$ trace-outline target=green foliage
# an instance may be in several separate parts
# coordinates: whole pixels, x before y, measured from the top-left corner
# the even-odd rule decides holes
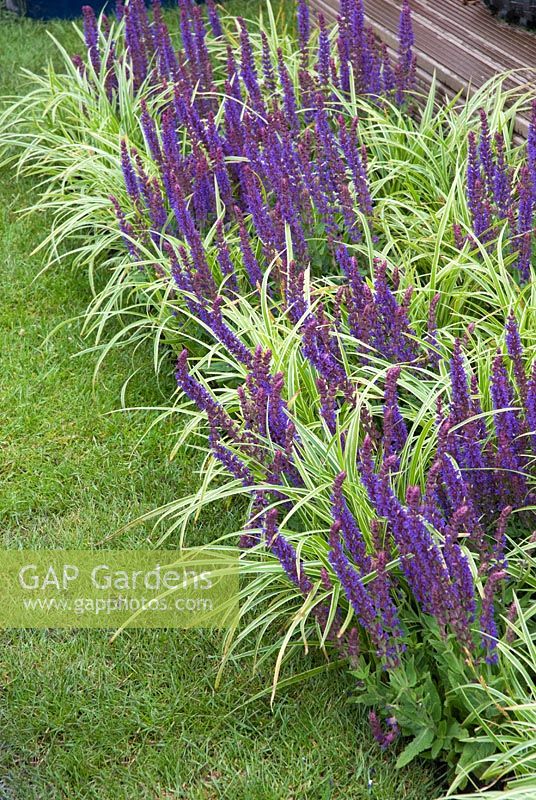
[[[156,277],[149,268],[156,262],[169,272],[165,251],[153,244],[143,246],[144,273],[127,260],[107,197],[112,193],[127,203],[120,168],[119,136],[137,146],[149,174],[155,174],[139,128],[140,96],[134,98],[127,77],[121,82],[117,107],[73,67],[66,51],[60,49],[61,68],[31,79],[34,87],[30,95],[10,106],[0,121],[7,160],[17,160],[19,171],[38,180],[43,194],[32,202],[33,210],[51,209],[55,223],[42,245],[50,250],[52,265],[67,257],[88,271],[94,294],[83,328],[98,355],[97,367],[127,344],[136,349],[149,345],[156,373],[168,370],[167,352],[187,345],[194,356],[196,375],[232,415],[237,410],[236,385],[245,379],[245,369],[226,354],[171,292],[167,277]],[[482,105],[488,112],[493,128],[509,133],[516,112],[529,98],[506,92],[502,76],[478,92],[463,108],[438,103],[433,86],[422,111],[410,116],[388,106],[376,106],[360,98],[341,98],[344,114],[361,118],[361,134],[370,153],[370,171],[379,235],[354,246],[354,252],[370,264],[376,255],[401,268],[401,288],[416,286],[410,312],[418,340],[425,340],[427,302],[439,290],[438,321],[447,353],[454,338],[467,332],[467,354],[485,397],[489,397],[490,364],[502,334],[505,312],[514,308],[528,351],[536,346],[536,286],[520,287],[512,278],[501,236],[489,250],[466,247],[460,253],[453,244],[452,222],[469,229],[469,212],[465,197],[466,137]],[[534,779],[534,673],[536,668],[534,563],[526,524],[522,524],[509,543],[509,567],[515,588],[518,615],[511,627],[516,646],[500,641],[500,665],[496,671],[461,655],[451,639],[442,637],[432,621],[418,617],[409,601],[403,609],[409,649],[401,667],[386,675],[377,664],[370,643],[351,671],[357,682],[356,703],[393,713],[410,741],[397,757],[399,768],[420,757],[444,760],[451,768],[454,792],[476,779],[493,782],[516,776],[504,797],[520,797]],[[320,583],[321,568],[329,562],[325,532],[330,523],[330,491],[334,473],[347,471],[352,510],[367,537],[373,514],[356,472],[356,454],[363,438],[362,409],[381,417],[382,390],[388,363],[375,354],[366,365],[360,363],[348,334],[348,373],[361,390],[358,407],[346,411],[339,425],[348,432],[343,453],[339,436],[329,437],[318,417],[319,395],[314,372],[301,354],[298,332],[264,291],[259,300],[249,296],[223,307],[225,319],[249,347],[269,347],[274,354],[274,368],[283,371],[301,445],[297,464],[304,486],[276,487],[288,501],[281,527],[307,566],[315,587],[315,598],[305,601],[285,579],[275,558],[259,548],[244,555],[243,628],[229,633],[225,643],[225,663],[247,653],[260,666],[275,662],[274,694],[291,657],[306,644],[324,651],[328,644],[314,625],[313,603],[327,602],[333,615],[338,604],[347,612],[340,635],[351,625],[351,611],[338,586],[328,591]],[[410,432],[393,485],[400,497],[409,484],[422,484],[436,444],[434,418],[437,399],[446,395],[446,367],[435,375],[424,366],[401,376],[404,413]],[[156,517],[166,526],[164,536],[183,545],[200,513],[216,502],[228,510],[252,492],[228,477],[209,455],[205,457],[200,488],[140,517],[145,522]],[[161,408],[160,419],[179,414],[182,426],[172,455],[185,443],[205,450],[205,418],[181,397],[170,408]],[[318,242],[309,276],[314,300],[334,298],[338,282],[326,260],[325,244]],[[297,81],[298,59],[292,54],[292,38],[267,25],[269,37],[286,51],[293,80]],[[248,462],[258,489],[267,489],[260,463]],[[210,264],[217,273],[213,231],[206,237]],[[227,233],[233,257],[238,260],[236,229]],[[520,152],[512,144],[507,155],[517,167]],[[273,452],[273,442],[263,441],[264,452]],[[478,564],[471,563],[480,590]],[[215,58],[221,66],[223,54],[216,47]]]
[[[395,773],[392,758],[377,752],[365,721],[346,700],[351,681],[342,669],[327,671],[321,659],[306,683],[285,683],[273,712],[266,698],[246,704],[271,681],[270,663],[252,676],[240,661],[233,662],[219,691],[213,691],[220,646],[219,636],[202,632],[128,631],[110,645],[108,631],[5,631],[0,632],[1,700],[0,795],[7,800],[134,800],[231,798],[235,800],[279,800],[290,796],[311,798],[342,797],[352,800],[432,800],[438,792],[433,771],[415,767]],[[41,254],[30,255],[52,224],[52,216],[41,213],[19,215],[19,210],[35,202],[37,189],[32,178],[16,181],[10,169],[0,170],[0,270],[3,288],[0,312],[1,484],[0,517],[3,547],[91,548],[146,512],[192,490],[202,460],[199,453],[183,450],[171,461],[168,456],[179,426],[173,417],[154,425],[160,408],[168,403],[173,387],[170,361],[163,357],[158,382],[153,377],[150,347],[111,349],[95,385],[90,382],[95,356],[81,355],[83,312],[91,296],[85,277],[66,259],[62,268],[37,277],[43,265]],[[19,91],[21,65],[38,71],[56,51],[43,25],[23,20],[7,24],[0,23],[0,74],[3,92]],[[189,540],[201,544],[238,527],[243,510],[238,506],[208,509],[189,529]],[[115,547],[147,547],[162,531],[139,524],[112,540]],[[71,50],[76,40],[70,23],[51,23],[47,26]],[[293,665],[293,672],[310,669],[312,662],[302,656]],[[102,289],[107,277],[102,271],[95,279],[95,291]],[[135,410],[118,409],[122,401]]]

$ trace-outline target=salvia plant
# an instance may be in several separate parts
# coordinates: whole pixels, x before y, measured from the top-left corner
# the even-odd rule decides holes
[[[371,728],[380,746],[399,748],[399,766],[420,755],[444,759],[455,771],[457,788],[473,774],[491,782],[514,772],[513,797],[536,775],[529,725],[534,721],[534,508],[536,504],[536,379],[532,242],[536,178],[536,110],[525,147],[512,145],[512,117],[528,99],[510,97],[497,81],[460,108],[417,95],[410,2],[401,2],[398,50],[393,56],[367,26],[362,0],[343,0],[333,29],[302,0],[296,3],[295,35],[280,35],[269,3],[266,25],[225,17],[210,0],[204,9],[189,0],[178,3],[178,37],[156,0],[149,12],[141,0],[117,4],[116,18],[96,17],[90,7],[83,8],[84,55],[67,60],[66,75],[42,79],[33,102],[10,111],[25,135],[7,128],[3,142],[24,147],[20,165],[42,176],[59,224],[48,239],[55,249],[73,233],[88,235],[92,244],[75,246],[80,261],[113,265],[108,287],[95,299],[89,323],[99,338],[108,319],[121,319],[120,337],[153,336],[176,355],[177,400],[172,410],[185,421],[180,441],[200,441],[208,454],[202,489],[161,512],[182,543],[190,522],[206,503],[245,496],[248,509],[238,539],[246,582],[242,600],[246,625],[226,638],[226,658],[256,634],[258,657],[275,656],[274,692],[282,664],[302,643],[344,660],[355,679],[355,700],[368,708]],[[263,644],[266,630],[287,628],[280,645]]]
[[[463,238],[459,225],[455,224],[454,231],[458,246],[462,247],[466,240],[476,236],[483,244],[495,240],[500,230],[506,226],[505,245],[517,255],[515,265],[522,283],[530,281],[531,271],[534,223],[534,201],[536,190],[536,100],[533,104],[527,143],[527,161],[515,175],[505,157],[504,136],[498,131],[491,137],[488,118],[484,109],[480,109],[480,131],[478,137],[473,130],[468,135],[467,195],[473,231]]]
[[[414,79],[414,60],[411,50],[412,38],[408,4],[403,5],[400,26],[400,51],[395,64],[366,27],[362,5],[351,3],[341,8],[336,51],[326,34],[323,21],[319,22],[318,47],[312,46],[309,16],[300,5],[298,17],[300,48],[297,85],[290,77],[281,48],[273,55],[266,38],[261,39],[260,65],[246,23],[238,19],[239,51],[228,49],[223,75],[225,98],[221,104],[221,82],[216,82],[217,63],[213,67],[206,42],[208,35],[199,7],[186,1],[179,6],[184,50],[173,56],[158,5],[150,24],[143,2],[124,8],[126,57],[131,63],[134,89],[150,80],[157,81],[166,98],[152,113],[142,98],[140,124],[152,162],[150,175],[137,151],[121,143],[121,162],[129,203],[125,209],[112,197],[119,224],[132,255],[137,255],[133,238],[151,240],[158,246],[164,233],[185,240],[193,271],[208,273],[208,266],[201,263],[200,237],[217,222],[221,232],[235,231],[240,241],[243,273],[254,290],[261,282],[266,265],[274,265],[274,279],[279,277],[281,261],[288,260],[288,237],[301,264],[310,261],[315,240],[326,240],[333,255],[337,238],[356,243],[363,239],[364,230],[373,228],[374,209],[367,177],[367,152],[359,134],[358,119],[342,115],[340,97],[354,92],[382,102],[404,103]],[[235,288],[234,270],[222,252],[226,245],[220,246],[220,265],[229,289]],[[97,25],[94,19],[84,35],[90,58],[95,49]],[[212,35],[221,38],[221,25],[215,25],[217,13],[211,6]]]

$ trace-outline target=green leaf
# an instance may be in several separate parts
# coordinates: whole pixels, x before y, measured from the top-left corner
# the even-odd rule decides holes
[[[433,743],[431,747],[431,757],[434,761],[438,757],[441,751],[445,745],[445,739],[442,737],[436,739]]]
[[[413,657],[408,658],[405,668],[406,677],[407,677],[408,686],[411,687],[415,686],[417,682],[417,672],[415,666],[415,662]]]
[[[465,772],[473,772],[478,775],[487,765],[481,763],[495,752],[496,748],[495,744],[490,741],[471,741],[463,743],[463,747],[461,756],[456,767],[456,774],[462,774]]]
[[[434,682],[430,679],[428,679],[425,684],[425,690],[426,708],[431,717],[436,725],[441,720],[442,714],[442,702]]]
[[[434,740],[435,734],[434,730],[430,728],[425,728],[407,745],[398,758],[396,764],[396,768],[401,768],[407,765],[416,757],[431,746]]]

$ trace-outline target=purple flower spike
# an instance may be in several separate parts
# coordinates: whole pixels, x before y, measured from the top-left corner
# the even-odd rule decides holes
[[[297,555],[295,550],[291,543],[282,535],[277,526],[277,522],[278,510],[275,508],[270,510],[266,513],[265,524],[265,532],[266,544],[278,559],[285,572],[289,578],[300,590],[305,595],[309,593],[313,588],[313,584],[307,576],[304,571],[302,562],[298,561]]]
[[[468,135],[468,153],[467,176],[467,191],[468,205],[471,213],[473,226],[476,236],[480,235],[486,229],[485,222],[482,218],[484,214],[483,205],[481,173],[476,137],[474,132],[470,131]]]
[[[399,39],[398,62],[396,72],[396,102],[400,105],[404,102],[406,93],[412,89],[415,81],[416,61],[413,51],[414,38],[409,0],[403,0],[399,25]]]
[[[78,72],[81,76],[85,76],[86,72],[86,67],[85,63],[80,55],[76,54],[71,57],[72,64],[76,67]]]
[[[452,358],[450,364],[450,373],[452,397],[451,412],[450,411],[452,422],[456,423],[461,422],[470,416],[470,406],[467,374],[465,369],[460,339],[456,339]]]
[[[374,293],[373,298],[367,298],[367,303],[364,309],[364,317],[369,320],[370,330],[370,343],[385,357],[394,361],[413,361],[417,355],[416,345],[414,339],[415,335],[409,323],[408,314],[408,308],[411,295],[411,287],[400,306],[388,284],[387,277],[387,264],[383,261],[375,260]]]
[[[235,209],[239,224],[239,232],[241,249],[244,267],[249,279],[251,285],[254,289],[258,289],[262,284],[263,277],[261,269],[251,247],[251,242],[240,211]]]
[[[342,487],[346,477],[346,472],[341,472],[336,478],[334,482],[331,497],[332,506],[331,513],[334,520],[340,520],[340,528],[346,548],[354,563],[358,568],[362,575],[366,575],[371,570],[371,559],[366,553],[366,548],[362,533],[355,519],[348,506],[343,494]]]
[[[324,17],[321,13],[318,18],[319,32],[318,54],[317,65],[317,72],[319,81],[322,86],[325,86],[329,83],[331,70],[330,65],[330,56],[331,58],[329,36]]]
[[[491,379],[491,393],[493,402],[494,410],[498,412],[511,409],[505,413],[499,413],[495,414],[495,424],[499,439],[503,438],[511,444],[519,432],[519,424],[517,414],[514,408],[514,398],[513,391],[508,376],[504,359],[501,353],[497,353],[493,363]]]
[[[131,199],[135,202],[139,199],[140,194],[137,179],[127,147],[125,140],[121,140],[121,163],[123,175],[127,191]]]
[[[338,17],[339,31],[337,42],[337,47],[339,56],[340,68],[339,84],[342,91],[347,95],[350,91],[351,45],[351,36],[347,17],[345,13],[345,8],[341,4],[341,12]]]
[[[531,434],[532,448],[536,456],[536,360],[532,369],[532,373],[528,383],[527,397],[525,418],[529,433]]]
[[[456,246],[459,250],[462,250],[467,240],[467,237],[464,237],[462,233],[461,226],[457,223],[453,223],[453,231],[454,239]]]
[[[223,36],[223,31],[221,23],[217,9],[214,0],[206,0],[208,16],[210,24],[213,34],[217,39]]]
[[[135,238],[134,232],[131,224],[126,219],[124,213],[117,200],[114,196],[110,196],[110,200],[114,208],[115,213],[124,242],[131,257],[136,261],[141,260],[141,256],[134,242]]]
[[[514,314],[512,312],[508,318],[506,328],[506,342],[508,354],[512,360],[515,378],[520,397],[523,403],[526,404],[528,387],[527,380],[523,358],[523,349],[517,325]]]
[[[528,167],[529,167],[531,179],[535,194],[534,199],[536,203],[536,98],[532,103],[532,107],[531,120],[528,133],[527,144]]]
[[[360,211],[366,216],[368,220],[372,220],[373,210],[372,200],[368,184],[367,169],[367,156],[365,147],[360,148],[358,138],[357,125],[358,121],[354,119],[349,132],[341,119],[340,128],[340,143],[347,163],[350,168],[355,192],[357,196]]]
[[[328,558],[361,625],[374,637],[379,633],[378,640],[385,634],[377,624],[374,606],[357,570],[351,565],[343,550],[339,533],[343,525],[340,520],[336,520],[330,530],[330,548]]]
[[[261,192],[257,178],[255,174],[249,165],[244,165],[241,174],[241,178],[243,185],[247,203],[248,209],[252,215],[257,233],[265,244],[269,244],[273,243],[275,236],[273,225],[267,207],[267,203]]]
[[[258,80],[250,38],[245,21],[239,17],[241,50],[241,76],[245,86],[252,100],[253,108],[261,115],[264,111],[264,106]]]
[[[515,409],[514,393],[507,374],[505,362],[503,356],[499,353],[493,362],[491,378],[491,393],[494,411],[494,423],[497,439],[496,467],[499,471],[501,478],[498,484],[498,492],[503,502],[517,504],[522,503],[527,491],[527,484],[524,472],[524,461],[521,455],[523,439],[520,435],[521,429],[519,414]]]
[[[382,43],[381,48],[382,68],[381,66],[382,76],[382,89],[388,96],[396,89],[396,76],[391,61],[391,60],[386,43]]]
[[[286,404],[282,397],[284,385],[284,378],[283,373],[270,374],[271,350],[263,351],[262,347],[258,346],[255,351],[245,385],[239,388],[240,401],[246,425],[249,429],[258,432],[261,436],[270,438],[274,442],[287,450],[291,446],[288,437],[292,431],[288,417]]]
[[[318,389],[320,400],[320,413],[327,425],[329,432],[334,436],[337,428],[337,421],[336,412],[337,408],[336,399],[337,388],[329,384],[323,377],[318,377],[316,384]]]
[[[479,114],[481,122],[481,126],[480,139],[478,147],[478,153],[483,172],[483,179],[486,192],[490,193],[493,189],[495,167],[491,145],[491,140],[487,115],[484,109],[480,109]]]
[[[143,97],[140,104],[142,109],[141,120],[141,126],[152,157],[157,164],[161,166],[162,164],[162,155],[155,122],[153,118],[149,115],[145,99]]]
[[[262,51],[262,63],[264,82],[266,88],[269,93],[275,93],[276,87],[274,72],[268,39],[264,31],[261,31]]]
[[[337,340],[332,334],[332,325],[325,314],[323,306],[319,305],[315,314],[311,313],[302,325],[302,351],[306,357],[317,370],[326,380],[344,391],[349,385],[347,374],[340,362],[340,350]]]
[[[496,153],[496,162],[494,167],[493,180],[493,195],[495,203],[497,207],[499,217],[502,219],[508,218],[508,214],[511,202],[511,183],[508,168],[505,157],[504,146],[504,139],[501,133],[496,132],[494,136],[495,149]]]
[[[304,318],[308,311],[308,307],[304,292],[304,272],[298,268],[297,263],[293,260],[288,263],[286,272],[282,272],[282,287],[286,309],[290,319],[295,325]]]
[[[192,26],[192,4],[187,0],[179,0],[180,27],[182,44],[186,58],[191,66],[196,63],[196,50]]]
[[[516,265],[519,271],[522,282],[526,283],[530,280],[532,247],[534,203],[533,195],[534,193],[529,167],[524,166],[521,170],[519,186],[518,222],[517,229],[517,245],[519,249],[519,253],[518,260]]]
[[[397,608],[393,599],[396,594],[396,583],[387,569],[388,562],[392,559],[388,544],[382,547],[377,534],[379,530],[379,520],[371,520],[371,532],[376,542],[377,554],[372,563],[372,568],[377,572],[374,579],[372,593],[377,612],[381,618],[384,626],[391,634],[394,639],[390,655],[394,666],[398,660],[398,654],[406,649],[405,643],[401,641],[403,632]]]
[[[381,73],[383,65],[383,55],[374,33],[369,27],[365,31],[364,66],[363,76],[364,82],[364,90],[368,93],[374,96],[379,96],[382,89],[382,82]]]
[[[159,65],[159,77],[163,84],[168,79],[177,84],[180,80],[180,72],[178,60],[171,39],[169,32],[164,20],[160,0],[153,0],[153,34],[154,46]]]
[[[208,315],[208,323],[216,338],[226,347],[228,351],[249,368],[251,368],[253,363],[252,355],[250,351],[241,341],[238,337],[224,321],[221,312],[221,306],[223,302],[222,297],[216,297],[213,303],[212,310]]]
[[[101,61],[98,44],[98,29],[94,9],[90,6],[83,6],[82,9],[84,28],[84,36],[86,45],[88,49],[89,57],[95,73],[99,73],[101,65]]]
[[[466,506],[462,506],[452,514],[446,529],[445,540],[443,554],[452,583],[453,602],[454,612],[451,617],[451,623],[460,642],[470,650],[474,649],[474,641],[471,626],[474,622],[476,609],[474,584],[468,560],[458,544],[459,533],[471,524],[470,517],[470,509]]]
[[[199,70],[199,78],[202,86],[205,91],[210,91],[212,83],[212,68],[206,42],[206,37],[207,33],[200,7],[197,4],[192,11],[194,36],[196,51],[196,57]],[[203,108],[207,104],[203,101]]]
[[[489,576],[485,586],[480,621],[480,626],[482,634],[482,646],[486,652],[486,661],[491,664],[496,664],[498,660],[497,648],[498,632],[494,614],[494,599],[500,585],[507,577],[506,571],[500,569],[498,570],[493,570]]]
[[[228,448],[222,444],[220,432],[215,425],[211,423],[209,439],[213,456],[224,466],[226,470],[243,484],[243,486],[250,486],[254,481],[253,475],[248,468],[240,458]]]
[[[133,0],[124,8],[125,28],[125,41],[130,61],[134,87],[136,91],[147,77],[148,71],[148,56],[147,47],[150,38],[148,28],[147,14],[143,0]]]
[[[303,52],[307,47],[310,36],[310,17],[309,8],[307,0],[298,0],[297,5],[297,26],[300,48]]]
[[[277,52],[278,60],[278,68],[280,80],[283,90],[284,105],[288,123],[297,131],[299,128],[299,120],[297,114],[297,106],[296,97],[294,92],[294,88],[284,61],[280,47]]]
[[[217,425],[227,433],[233,440],[238,441],[240,437],[235,424],[224,409],[197,380],[191,376],[188,370],[188,352],[184,349],[180,355],[177,362],[175,374],[176,380],[178,385],[184,392],[196,405],[199,409],[207,414],[213,426]]]

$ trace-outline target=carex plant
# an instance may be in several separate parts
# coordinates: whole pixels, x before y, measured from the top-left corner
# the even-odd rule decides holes
[[[500,78],[459,108],[416,92],[410,3],[401,3],[398,52],[392,55],[367,26],[361,1],[346,0],[332,29],[301,0],[296,5],[295,33],[279,34],[272,9],[256,26],[182,0],[177,11],[179,36],[171,32],[158,2],[149,14],[141,0],[131,0],[110,20],[84,8],[84,55],[66,61],[64,73],[39,78],[30,104],[11,107],[3,142],[23,146],[19,167],[41,176],[58,224],[48,238],[56,254],[65,240],[73,241],[79,263],[108,266],[111,278],[89,311],[88,326],[100,338],[110,317],[121,319],[123,328],[103,351],[121,338],[152,336],[177,351],[175,412],[184,422],[181,442],[194,439],[207,450],[203,486],[193,497],[178,499],[161,512],[184,541],[189,521],[209,502],[244,496],[249,506],[239,540],[247,583],[243,598],[245,625],[226,638],[227,657],[256,634],[258,655],[276,656],[275,687],[283,659],[305,641],[346,660],[356,680],[356,700],[368,706],[373,733],[383,748],[405,735],[413,737],[398,758],[401,765],[420,754],[445,758],[462,784],[471,772],[494,779],[510,773],[535,775],[529,727],[534,718],[533,567],[536,460],[536,373],[534,358],[533,232],[536,120],[532,121],[527,146],[511,144],[514,112],[528,100],[503,91]],[[286,630],[279,647],[262,645],[267,629]]]

